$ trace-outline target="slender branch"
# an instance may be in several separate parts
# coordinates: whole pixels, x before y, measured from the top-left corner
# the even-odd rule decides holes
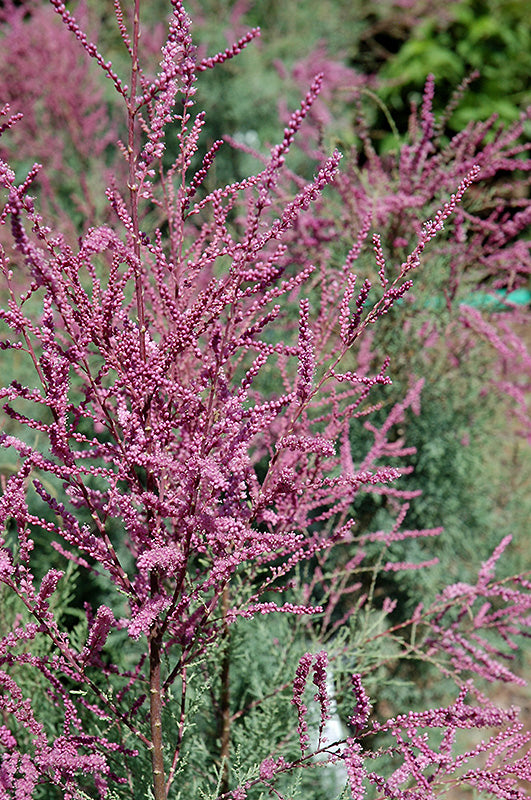
[[[139,331],[139,344],[141,361],[146,362],[145,332],[146,333],[144,300],[140,262],[140,243],[138,213],[138,203],[140,187],[136,181],[135,124],[137,110],[135,101],[139,70],[138,55],[138,46],[140,34],[140,19],[139,12],[140,0],[135,0],[133,25],[132,52],[131,87],[128,106],[128,148],[129,164],[128,183],[133,231],[133,248],[136,261],[135,270],[135,286]],[[150,707],[151,750],[153,781],[153,791],[155,800],[165,800],[167,796],[166,791],[164,771],[162,724],[161,673],[161,658],[163,631],[156,621],[151,629],[149,637]],[[151,575],[151,597],[156,596],[159,592],[159,576],[155,570]]]
[[[140,243],[138,213],[139,186],[136,182],[135,127],[135,119],[137,111],[135,101],[139,70],[138,55],[138,45],[140,33],[139,14],[140,0],[135,0],[133,38],[132,44],[133,50],[131,78],[131,87],[128,108],[128,151],[129,163],[128,184],[130,199],[131,217],[133,229],[133,247],[136,260],[135,273],[135,289],[140,337],[139,341],[140,349],[140,354],[142,361],[146,362],[145,335],[146,331],[145,322],[145,311],[142,281],[140,266]]]
[[[230,702],[230,631],[226,620],[226,616],[229,609],[230,601],[229,584],[223,588],[222,601],[222,613],[224,620],[223,624],[222,643],[223,653],[221,667],[221,681],[219,721],[219,728],[221,745],[220,750],[220,755],[222,767],[222,772],[220,788],[222,794],[229,790],[229,760],[231,725]]]
[[[164,770],[162,724],[161,671],[162,632],[159,623],[155,622],[150,633],[149,640],[150,695],[150,724],[152,745],[151,749],[153,781],[154,800],[165,800],[167,796],[166,790]],[[151,576],[151,591],[152,597],[159,592],[159,581],[157,573],[153,572]]]

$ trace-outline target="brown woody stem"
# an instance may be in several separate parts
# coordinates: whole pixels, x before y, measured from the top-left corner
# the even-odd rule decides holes
[[[166,800],[166,791],[164,769],[162,725],[161,669],[162,635],[159,624],[155,623],[151,631],[149,641],[150,694],[150,721],[152,749],[151,748],[154,800]],[[152,593],[158,586],[158,578],[153,574],[151,578],[152,586]]]
[[[221,671],[220,714],[219,721],[220,739],[221,743],[220,752],[222,767],[222,774],[220,788],[220,793],[226,793],[229,789],[229,759],[231,726],[230,703],[230,634],[228,625],[224,621],[223,630],[223,655]],[[229,586],[227,585],[223,588],[222,603],[222,610],[223,618],[225,619],[228,611],[230,599]]]

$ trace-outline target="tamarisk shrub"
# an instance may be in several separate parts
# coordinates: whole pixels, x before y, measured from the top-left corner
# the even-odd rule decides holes
[[[369,427],[373,440],[364,452],[352,452],[350,432],[375,410],[370,391],[390,383],[385,355],[373,370],[373,353],[363,345],[368,329],[410,291],[424,249],[441,230],[479,174],[474,164],[418,234],[410,253],[391,276],[376,248],[379,293],[372,301],[369,281],[358,282],[354,271],[369,229],[364,226],[350,243],[338,278],[316,296],[315,280],[327,267],[296,256],[292,234],[339,172],[340,153],[324,158],[311,181],[298,181],[295,195],[278,197],[287,154],[322,85],[318,75],[257,175],[213,190],[202,188],[222,142],[216,140],[197,162],[204,114],[193,112],[197,75],[237,55],[259,32],[254,29],[216,56],[198,58],[183,5],[174,1],[156,78],[139,61],[141,3],[136,0],[130,20],[115,1],[116,22],[132,68],[127,84],[59,0],[49,0],[68,30],[108,79],[127,118],[127,139],[118,146],[126,162],[127,180],[112,179],[105,194],[114,217],[104,224],[96,218],[75,246],[38,208],[30,192],[41,166],[35,163],[21,181],[7,162],[1,161],[2,225],[10,227],[13,249],[1,248],[4,299],[1,349],[33,369],[32,381],[7,380],[1,392],[10,426],[0,443],[18,456],[18,469],[2,479],[0,576],[6,607],[0,646],[1,790],[3,797],[231,797],[290,796],[312,776],[328,767],[345,776],[351,797],[432,798],[464,785],[499,797],[524,798],[517,780],[531,777],[528,741],[516,709],[497,709],[474,681],[518,680],[503,661],[529,623],[530,586],[523,576],[497,581],[493,572],[507,539],[483,565],[476,583],[450,585],[406,622],[390,623],[395,601],[377,595],[378,574],[418,569],[426,564],[392,560],[392,542],[436,535],[441,531],[404,529],[410,492],[392,485],[409,468],[399,466],[411,449],[389,434],[408,408],[419,411],[421,382],[417,380],[384,421]],[[429,661],[458,686],[447,705],[386,716],[378,707],[377,687],[398,660]],[[391,529],[356,533],[352,501],[364,492],[392,497],[397,510]],[[325,741],[332,700],[328,676],[331,662],[349,676],[350,692],[336,699],[349,728],[341,740]],[[78,575],[94,576],[106,592],[99,607],[79,606],[64,585]],[[36,538],[45,536],[63,564],[34,575]],[[486,729],[479,744],[459,749],[456,735],[472,728]],[[4,105],[2,131],[13,130],[20,119]],[[178,140],[178,158],[166,164],[166,140]],[[365,550],[377,546],[378,562],[364,566]],[[269,643],[261,663],[254,649],[259,638]]]
[[[403,263],[426,217],[434,214],[446,195],[477,162],[482,168],[478,179],[430,247],[430,254],[403,303],[393,307],[365,337],[365,348],[372,337],[373,367],[382,351],[392,357],[393,387],[375,387],[372,396],[385,404],[372,420],[384,420],[389,405],[403,397],[414,380],[424,379],[420,414],[409,412],[394,428],[394,437],[402,437],[418,451],[408,458],[416,470],[407,479],[408,489],[422,489],[422,494],[411,503],[407,521],[417,529],[443,524],[446,534],[430,544],[440,558],[439,577],[431,570],[399,577],[402,604],[414,608],[421,587],[423,596],[436,592],[441,579],[472,580],[477,556],[485,560],[504,534],[524,532],[529,511],[526,484],[529,460],[525,438],[530,439],[529,382],[531,363],[525,332],[528,319],[530,254],[529,145],[524,136],[530,109],[512,126],[500,126],[494,117],[450,137],[445,124],[467,86],[460,86],[451,106],[440,116],[433,113],[434,80],[429,78],[420,107],[413,106],[407,131],[396,131],[395,149],[379,154],[376,134],[368,127],[365,100],[356,107],[359,148],[352,148],[324,201],[317,201],[293,234],[292,246],[299,257],[323,266],[317,291],[342,278],[340,268],[348,248],[340,234],[347,229],[357,236],[364,228],[380,263]],[[389,499],[372,495],[356,507],[357,528],[389,525],[386,509]],[[310,110],[301,140],[309,158],[320,158],[320,138],[329,139],[329,130],[318,130],[323,117]],[[368,246],[355,263],[359,283],[369,279],[378,292],[378,266]],[[345,94],[332,66],[327,71],[334,108]],[[371,435],[360,426],[351,429],[352,448],[366,447]],[[521,568],[521,555],[512,568]],[[514,525],[519,513],[523,525]]]

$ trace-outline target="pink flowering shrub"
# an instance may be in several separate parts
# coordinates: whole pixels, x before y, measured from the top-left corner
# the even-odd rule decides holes
[[[436,537],[441,529],[409,530],[404,524],[413,493],[396,482],[409,471],[410,446],[393,432],[409,410],[420,411],[422,381],[418,380],[381,417],[374,393],[390,385],[389,358],[373,348],[372,327],[410,296],[426,250],[473,188],[481,167],[471,158],[424,225],[412,225],[410,248],[389,268],[379,234],[372,235],[373,279],[356,275],[373,220],[365,212],[356,231],[345,226],[342,258],[333,258],[334,224],[323,216],[324,198],[344,187],[338,150],[320,160],[310,181],[288,172],[285,161],[322,88],[319,74],[255,176],[216,188],[206,188],[221,141],[211,143],[200,159],[205,114],[193,110],[199,74],[233,58],[260,33],[253,29],[221,54],[199,57],[192,41],[189,18],[179,0],[174,0],[155,78],[139,59],[141,2],[128,19],[115,2],[117,26],[132,69],[126,82],[60,0],[49,0],[75,45],[96,63],[111,85],[127,122],[127,138],[117,146],[125,162],[105,189],[110,214],[90,220],[77,242],[31,194],[42,167],[36,162],[21,179],[6,160],[0,162],[2,242],[3,305],[1,350],[33,375],[26,383],[7,375],[1,392],[6,423],[0,445],[18,458],[17,469],[2,477],[0,576],[6,607],[0,644],[0,787],[3,797],[226,797],[293,796],[293,786],[315,785],[326,768],[345,782],[352,797],[433,798],[458,786],[523,800],[518,780],[531,778],[528,739],[516,709],[499,709],[479,688],[486,682],[521,680],[505,665],[530,623],[531,586],[523,576],[497,580],[493,569],[508,541],[504,540],[480,569],[476,583],[450,585],[406,620],[392,623],[396,600],[378,594],[382,575],[419,570],[433,562],[394,559],[392,543]],[[378,705],[378,685],[400,661],[428,662],[455,686],[452,699],[443,706],[388,715]],[[388,498],[395,519],[390,530],[357,530],[353,504],[365,494]],[[94,580],[103,601],[79,605],[67,589],[78,577]],[[55,550],[55,565],[36,575],[37,541]],[[21,118],[4,104],[2,131],[14,137]],[[482,729],[481,744],[459,747],[458,732]],[[331,741],[327,726],[337,712],[348,727]],[[366,449],[352,449],[353,431],[365,425]],[[167,139],[177,141],[177,158],[168,160]]]
[[[0,11],[0,72],[2,76],[2,103],[9,103],[12,114],[19,113],[23,115],[16,126],[7,131],[0,147],[1,156],[6,160],[16,153],[14,167],[22,176],[36,160],[44,166],[37,178],[41,206],[60,220],[64,236],[76,237],[83,221],[106,211],[101,192],[111,175],[106,167],[106,155],[111,145],[113,152],[119,125],[110,122],[106,107],[104,91],[95,68],[72,43],[71,35],[49,5],[30,0],[17,5],[11,0],[6,0]],[[86,19],[86,9],[79,7],[81,18]]]
[[[391,357],[393,386],[373,390],[372,397],[384,404],[373,419],[382,422],[392,401],[398,402],[419,379],[424,381],[420,400],[391,424],[392,435],[418,448],[408,459],[416,472],[406,480],[409,489],[422,490],[422,496],[412,502],[407,516],[411,527],[445,526],[445,536],[429,546],[441,557],[440,576],[460,580],[479,552],[484,560],[506,532],[519,534],[514,510],[521,506],[524,526],[529,513],[524,496],[505,491],[508,483],[526,482],[525,456],[519,455],[510,428],[530,440],[529,381],[531,358],[524,330],[528,319],[530,251],[529,158],[524,133],[530,111],[523,112],[519,122],[505,129],[493,119],[473,125],[450,139],[445,126],[447,114],[436,116],[433,111],[434,81],[429,79],[420,108],[413,107],[407,133],[397,134],[396,150],[378,155],[361,101],[358,110],[359,149],[352,149],[325,200],[318,201],[297,227],[291,241],[298,258],[324,265],[315,292],[331,295],[341,276],[340,267],[348,249],[342,231],[366,237],[374,249],[375,259],[367,246],[355,263],[358,285],[368,279],[378,292],[380,266],[403,263],[423,225],[475,163],[480,165],[479,178],[430,246],[430,253],[403,302],[395,305],[364,337],[363,351],[373,369],[383,351]],[[372,497],[356,507],[358,518],[366,527],[392,524],[388,515],[389,499]],[[313,107],[305,123],[303,145],[309,157],[320,158],[320,114],[313,118]],[[402,598],[431,592],[433,572],[401,577]],[[369,424],[350,430],[352,448],[367,447]],[[513,479],[501,466],[500,453],[514,447]],[[508,494],[514,502],[511,515],[503,514]],[[339,310],[335,331],[340,334],[341,320]]]

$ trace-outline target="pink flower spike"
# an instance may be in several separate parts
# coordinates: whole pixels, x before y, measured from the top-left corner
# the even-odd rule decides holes
[[[257,27],[252,29],[235,43],[235,44],[214,56],[205,58],[197,65],[198,72],[213,68],[216,64],[220,64],[227,60],[232,58],[239,54],[254,39],[260,37],[261,33],[260,28]]]
[[[351,682],[356,701],[356,705],[354,713],[349,718],[349,724],[356,730],[357,737],[366,726],[372,709],[369,697],[362,684],[360,675],[356,673],[352,675]]]
[[[326,666],[328,666],[328,657],[326,651],[322,650],[316,654],[313,669],[313,684],[317,687],[317,691],[314,696],[314,700],[319,703],[320,709],[320,715],[318,739],[318,749],[326,742],[323,736],[327,720],[330,718],[330,699],[328,695]]]
[[[307,708],[302,699],[306,686],[306,684],[313,658],[312,653],[307,653],[300,658],[293,684],[293,696],[291,703],[297,708],[299,741],[302,753],[309,747],[309,737],[307,724],[306,720]]]
[[[115,620],[113,612],[107,607],[103,605],[97,609],[96,618],[93,623],[85,646],[81,655],[81,660],[84,665],[93,662],[97,662],[97,659],[107,639],[111,627],[115,625]]]
[[[308,299],[304,298],[300,303],[299,334],[299,363],[298,372],[297,395],[301,401],[305,401],[310,394],[312,389],[315,367],[314,340],[312,331],[309,324],[309,312],[310,308]]]

